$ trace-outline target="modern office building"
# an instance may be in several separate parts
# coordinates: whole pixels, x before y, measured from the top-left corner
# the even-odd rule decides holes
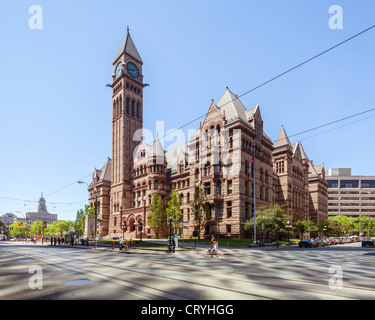
[[[368,216],[375,216],[375,176],[352,176],[351,169],[349,168],[337,168],[333,169],[326,170],[326,178],[328,185],[328,212],[329,216],[342,215],[357,217],[365,215]]]

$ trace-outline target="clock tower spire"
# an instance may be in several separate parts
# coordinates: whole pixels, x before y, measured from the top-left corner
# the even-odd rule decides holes
[[[112,89],[112,164],[111,187],[111,203],[109,229],[110,235],[116,228],[116,221],[121,221],[122,211],[131,208],[132,200],[132,187],[131,170],[133,159],[133,153],[142,136],[143,120],[143,89],[145,86],[143,83],[143,62],[130,34],[128,26],[126,36],[121,45],[114,60],[113,65],[112,83],[110,86]]]

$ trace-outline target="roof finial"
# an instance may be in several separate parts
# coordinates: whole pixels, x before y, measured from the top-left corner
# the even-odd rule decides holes
[[[127,33],[129,33],[129,24],[127,27]]]

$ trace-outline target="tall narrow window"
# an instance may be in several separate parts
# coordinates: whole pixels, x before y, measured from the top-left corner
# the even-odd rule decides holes
[[[227,183],[227,194],[232,194],[232,180],[228,180]]]
[[[138,100],[136,110],[136,115],[137,119],[140,119],[140,103]]]
[[[126,114],[128,114],[129,116],[130,112],[130,99],[128,96],[126,99]]]
[[[229,201],[227,203],[227,218],[233,217],[232,216],[232,203],[233,202]]]
[[[135,117],[135,100],[132,100],[131,103],[131,116]]]

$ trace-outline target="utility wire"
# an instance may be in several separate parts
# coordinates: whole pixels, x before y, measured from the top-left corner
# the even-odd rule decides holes
[[[318,133],[314,135],[301,139],[301,141],[309,139],[317,136],[323,134],[339,129],[353,124],[358,122],[366,120],[370,118],[375,117],[375,114],[361,119],[360,119],[338,127],[330,129],[320,133]]]
[[[367,113],[368,113],[375,110],[375,108],[373,108],[350,116],[334,121],[318,126],[301,132],[291,135],[288,137],[293,137],[299,135],[315,130],[331,125],[342,121],[347,120],[354,117]],[[364,120],[363,118],[362,120]]]
[[[268,80],[240,95],[238,95],[232,100],[226,103],[221,106],[222,107],[258,89],[283,76],[308,63],[327,53],[340,46],[369,31],[374,28],[375,28],[375,25],[372,25],[372,26],[339,43],[320,53],[308,59],[292,68],[291,68]],[[169,133],[163,136],[162,139],[171,134],[204,117],[208,114],[206,112],[205,114],[198,117],[192,120]]]
[[[94,173],[91,173],[87,175],[86,176],[74,181],[74,182],[71,183],[57,190],[46,195],[45,197],[47,197],[60,191],[78,182],[79,181],[80,181],[92,175]]]
[[[260,88],[281,77],[312,61],[325,54],[340,46],[369,31],[375,27],[373,24],[372,26],[339,43],[320,53],[285,71],[253,88],[240,95],[237,95],[236,98],[226,103],[221,106],[222,107]],[[301,132],[288,137],[292,137],[298,135],[321,128],[353,117],[375,110],[374,108],[369,110],[341,119],[307,130]],[[198,117],[192,120],[169,133],[163,136],[162,139],[178,130],[179,130],[196,121],[206,116],[206,112],[205,114]],[[57,190],[46,195],[45,198],[60,191],[86,178],[93,174],[91,173],[86,176],[71,183]],[[20,201],[27,202],[37,202],[35,201],[24,200],[5,197],[0,197],[4,199]]]

